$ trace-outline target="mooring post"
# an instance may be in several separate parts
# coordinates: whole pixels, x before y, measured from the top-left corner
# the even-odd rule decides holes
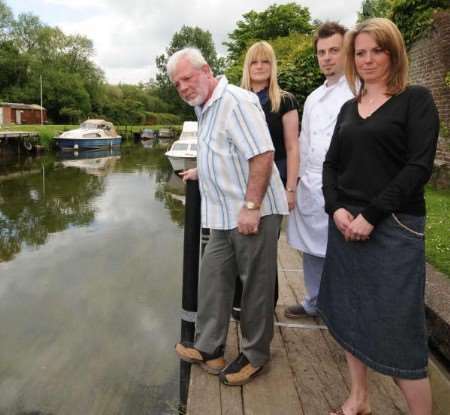
[[[183,264],[182,308],[181,321],[181,341],[193,342],[195,331],[195,320],[197,309],[197,300],[198,278],[200,251],[200,234],[201,224],[200,217],[201,203],[198,182],[189,180],[186,183],[184,241]],[[187,400],[190,371],[190,364],[180,360],[180,401],[181,405],[186,405]]]

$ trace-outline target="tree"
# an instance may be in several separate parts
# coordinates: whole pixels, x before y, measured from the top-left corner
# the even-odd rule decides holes
[[[14,20],[12,11],[11,10],[6,4],[3,0],[0,0],[0,41],[2,41],[6,39],[10,31],[13,20]]]
[[[286,37],[293,33],[299,33],[308,34],[312,33],[313,26],[310,22],[310,13],[308,7],[303,7],[295,3],[289,3],[280,5],[275,4],[261,12],[251,11],[243,15],[243,19],[237,22],[237,28],[228,36],[230,41],[224,43],[228,50],[228,61],[233,62],[237,61],[244,50],[246,50],[249,44],[257,40],[270,40],[279,37]]]
[[[360,11],[358,13],[358,22],[361,22],[369,18],[376,17],[382,17],[389,18],[391,14],[394,0],[363,0]]]
[[[156,58],[156,64],[158,72],[156,76],[156,83],[159,88],[159,98],[170,105],[171,112],[182,115],[186,119],[194,117],[192,108],[180,100],[176,91],[172,85],[166,71],[166,65],[169,57],[174,53],[182,48],[190,46],[198,48],[200,50],[215,74],[219,74],[223,72],[224,64],[224,59],[218,56],[213,42],[211,32],[205,31],[198,27],[183,26],[180,30],[173,35],[171,42],[165,53]]]

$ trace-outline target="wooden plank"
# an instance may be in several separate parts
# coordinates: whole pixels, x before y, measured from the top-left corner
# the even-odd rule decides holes
[[[327,414],[330,409],[339,405],[342,401],[342,396],[347,396],[348,390],[334,359],[319,329],[289,328],[281,328],[282,336],[286,347],[288,360],[294,374],[298,392],[305,415]],[[316,319],[306,317],[295,322],[316,325]],[[294,321],[285,318],[280,312],[279,320],[286,323]]]
[[[226,386],[221,383],[220,388],[222,415],[243,415],[242,387],[234,387]],[[229,362],[236,358],[239,353],[238,323],[234,322],[231,322],[229,328],[226,346],[225,360]]]
[[[221,414],[220,386],[218,377],[207,373],[197,365],[191,365],[191,371],[189,389],[189,393],[186,411],[187,415],[194,415]]]
[[[450,412],[450,376],[447,369],[441,365],[438,361],[433,358],[431,358],[429,362],[429,368],[430,380],[433,392],[433,415],[448,415]]]
[[[280,263],[279,271],[280,273],[280,266],[283,273],[284,271],[289,288],[294,294],[296,301],[284,305],[291,305],[300,301],[304,296],[303,269],[302,257],[298,251],[290,247],[287,243],[286,236],[282,234],[279,240],[279,265]]]
[[[406,404],[400,391],[391,378],[375,372],[369,369],[368,379],[370,399],[372,410],[375,413],[391,415],[407,414],[407,409]],[[322,334],[328,345],[330,352],[335,360],[341,373],[342,377],[348,388],[350,388],[350,378],[346,363],[344,351],[336,342],[328,332],[323,332]],[[345,394],[340,397],[343,402],[347,397]]]
[[[272,355],[269,372],[257,377],[250,383],[243,386],[243,391],[244,411],[245,415],[268,415],[281,414],[286,415],[295,414],[304,415],[295,386],[295,380],[287,358],[286,351],[280,333],[279,329],[275,329],[275,333],[271,349]]]

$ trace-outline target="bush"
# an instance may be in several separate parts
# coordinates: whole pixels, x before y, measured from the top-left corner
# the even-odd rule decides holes
[[[152,125],[161,124],[165,125],[174,124],[181,124],[182,122],[181,118],[178,116],[173,114],[167,113],[161,113],[148,112],[146,115],[145,120],[145,124]]]
[[[392,11],[392,19],[402,33],[407,47],[409,47],[416,41],[422,38],[428,33],[433,23],[433,14],[435,10],[444,9],[449,9],[449,0],[395,0]]]

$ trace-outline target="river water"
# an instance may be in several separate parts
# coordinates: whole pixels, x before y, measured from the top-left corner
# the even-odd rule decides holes
[[[39,158],[0,159],[0,414],[24,415],[151,414],[175,414],[177,405],[179,364],[172,349],[179,336],[179,320],[182,262],[184,212],[181,181],[173,174],[162,150],[141,148],[136,146],[106,154],[92,153],[87,160],[83,154],[59,156],[50,154]]]

